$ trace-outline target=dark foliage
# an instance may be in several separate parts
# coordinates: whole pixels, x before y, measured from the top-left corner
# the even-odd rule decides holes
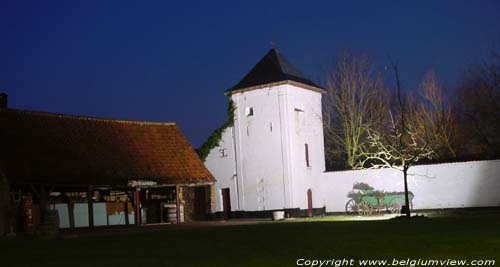
[[[213,131],[205,143],[204,143],[196,150],[201,160],[204,162],[212,149],[218,146],[222,138],[222,135],[226,129],[234,125],[234,113],[236,109],[235,105],[232,99],[231,100],[231,95],[228,95],[228,106],[227,110],[228,116],[228,120],[220,127]]]

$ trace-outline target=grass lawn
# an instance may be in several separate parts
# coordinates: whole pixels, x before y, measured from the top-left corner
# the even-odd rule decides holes
[[[287,221],[254,225],[159,231],[113,236],[91,237],[57,240],[40,240],[0,239],[1,266],[187,266],[296,266],[297,258],[322,259],[414,259],[494,259],[500,266],[500,215],[442,218],[422,219],[410,221],[402,220],[368,221],[332,221],[328,219]]]

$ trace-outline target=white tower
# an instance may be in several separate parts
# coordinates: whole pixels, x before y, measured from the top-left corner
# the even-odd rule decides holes
[[[312,82],[283,58],[275,49],[271,49],[240,82],[226,92],[235,104],[234,125],[225,130],[218,147],[212,149],[204,163],[216,178],[216,192],[217,211],[231,210],[254,211],[298,208],[308,209],[308,191],[312,184],[311,180],[325,171],[321,101],[323,89]]]

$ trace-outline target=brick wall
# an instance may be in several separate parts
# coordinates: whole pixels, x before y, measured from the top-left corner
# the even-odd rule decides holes
[[[182,198],[184,205],[185,222],[195,221],[204,220],[209,219],[209,215],[211,212],[212,201],[211,192],[211,186],[197,186],[193,187],[182,187]]]

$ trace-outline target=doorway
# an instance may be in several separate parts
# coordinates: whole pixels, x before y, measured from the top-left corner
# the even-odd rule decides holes
[[[230,219],[231,211],[230,194],[230,190],[229,188],[225,188],[221,190],[222,192],[223,210],[223,216],[224,220],[226,220]]]

